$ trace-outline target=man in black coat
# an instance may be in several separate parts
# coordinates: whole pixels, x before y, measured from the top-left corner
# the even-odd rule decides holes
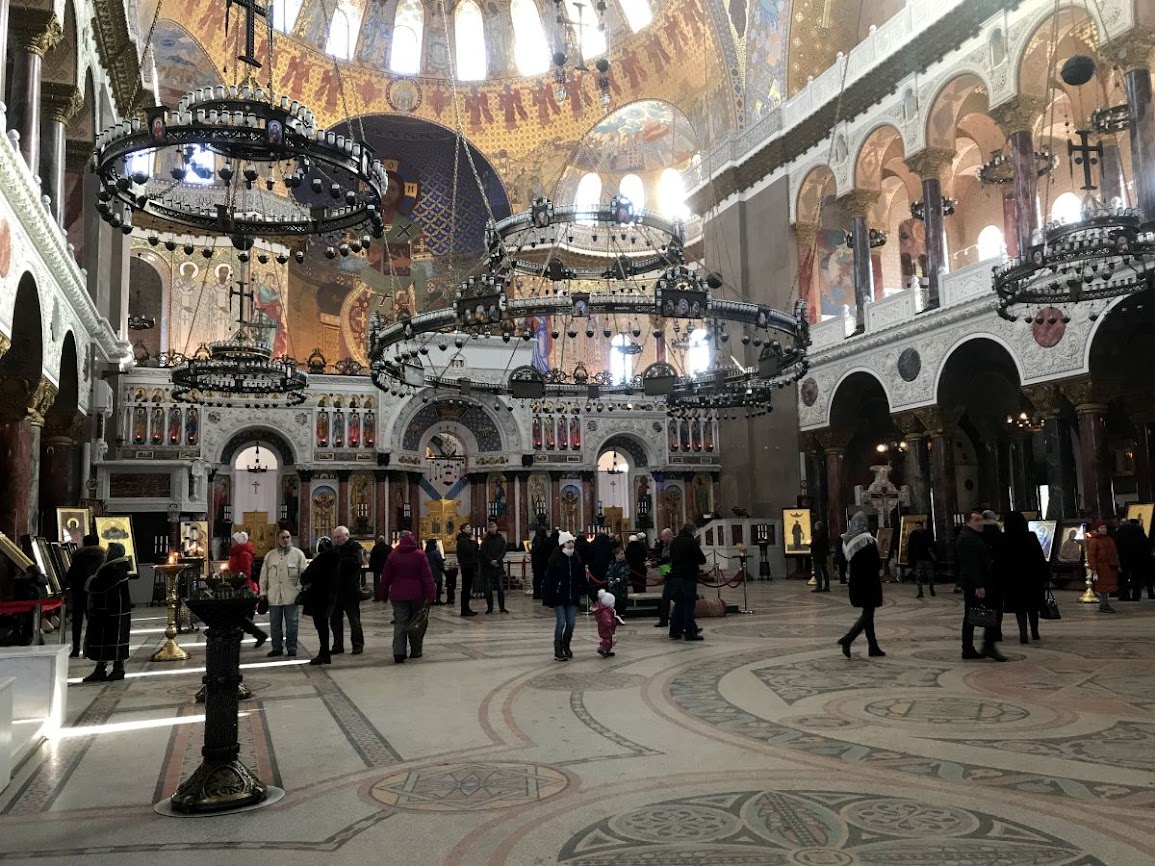
[[[930,595],[935,596],[934,575],[936,557],[933,544],[933,539],[924,522],[920,520],[907,539],[906,556],[908,564],[914,572],[918,589],[917,598],[924,598],[923,587],[924,581],[928,584]]]
[[[75,658],[81,654],[83,627],[87,607],[86,581],[96,573],[105,560],[105,553],[99,542],[99,538],[94,533],[83,537],[83,545],[73,553],[70,566],[65,579],[66,586],[70,594],[69,605],[72,622],[72,646],[70,657]]]
[[[647,556],[647,550],[644,533],[631,536],[625,550],[626,560],[630,568],[630,591],[636,593],[646,592]]]
[[[980,602],[990,605],[997,594],[991,554],[983,535],[984,521],[982,512],[973,509],[969,514],[967,524],[961,529],[956,544],[956,562],[960,581],[963,587],[965,604],[962,631],[962,659],[973,659],[985,657],[1001,662],[1008,659],[999,652],[996,643],[997,625],[984,627],[982,652],[976,650],[974,644],[974,628],[969,619],[969,609]]]
[[[495,588],[497,592],[499,612],[505,614],[509,613],[505,606],[505,583],[504,560],[508,546],[496,520],[492,519],[488,522],[487,532],[480,545],[478,563],[487,605],[486,614],[493,614],[493,595]]]
[[[362,654],[364,646],[364,639],[360,616],[361,588],[361,572],[368,562],[364,549],[358,542],[351,540],[348,527],[338,526],[333,531],[332,540],[339,553],[340,569],[338,592],[331,619],[333,646],[330,650],[330,655],[344,653],[344,640],[343,621],[346,616],[349,622],[351,649],[352,654]]]
[[[674,605],[670,623],[670,638],[691,641],[704,640],[699,633],[694,616],[697,594],[697,578],[701,565],[706,564],[706,559],[694,535],[694,525],[686,523],[670,545],[670,572],[667,582],[670,600]]]
[[[614,557],[614,549],[617,545],[616,539],[604,532],[599,532],[591,542],[586,564],[592,576],[600,582],[604,582],[610,565]]]
[[[1146,586],[1149,598],[1155,598],[1155,592],[1152,583],[1152,569],[1151,544],[1139,521],[1134,519],[1126,520],[1119,528],[1115,537],[1121,569],[1118,592],[1119,601],[1127,600],[1138,601],[1144,586]]]
[[[544,525],[539,525],[531,542],[531,564],[533,576],[533,598],[541,600],[542,596],[542,584],[550,556],[556,545]]]
[[[392,548],[384,535],[379,535],[369,555],[369,568],[373,578],[374,599],[379,598],[380,579],[382,571]]]
[[[456,540],[456,556],[461,576],[460,613],[462,617],[473,616],[478,613],[472,610],[469,604],[478,562],[479,547],[473,537],[471,524],[467,522],[462,525]]]

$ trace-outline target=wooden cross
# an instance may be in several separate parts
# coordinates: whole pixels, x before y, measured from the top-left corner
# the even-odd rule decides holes
[[[260,68],[262,64],[254,57],[255,43],[255,36],[256,16],[268,17],[268,12],[266,8],[259,5],[257,0],[226,0],[226,36],[228,32],[229,14],[232,5],[237,5],[243,8],[246,14],[245,31],[245,49],[243,54],[238,55],[237,59],[255,68]]]
[[[248,283],[243,280],[237,280],[237,288],[230,288],[228,295],[230,312],[232,309],[233,297],[239,298],[238,323],[242,324],[246,321],[244,313],[245,309],[245,302],[248,301],[251,312],[255,297],[252,289],[245,290]]]

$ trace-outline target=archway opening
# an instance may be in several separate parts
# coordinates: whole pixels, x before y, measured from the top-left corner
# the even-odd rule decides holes
[[[251,445],[238,451],[232,463],[235,485],[234,522],[248,522],[245,514],[262,513],[268,516],[268,522],[275,523],[278,515],[279,491],[276,481],[281,464],[279,456],[267,445],[257,440]]]
[[[627,454],[621,450],[614,447],[602,452],[598,457],[596,473],[596,495],[595,516],[600,515],[606,525],[618,532],[626,525],[630,525],[633,511],[630,500],[631,478],[633,468]]]

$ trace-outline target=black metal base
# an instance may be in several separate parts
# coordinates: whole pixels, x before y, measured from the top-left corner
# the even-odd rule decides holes
[[[221,763],[206,760],[177,790],[170,799],[171,806],[177,812],[203,814],[231,810],[254,805],[263,802],[268,793],[265,784],[239,760]]]

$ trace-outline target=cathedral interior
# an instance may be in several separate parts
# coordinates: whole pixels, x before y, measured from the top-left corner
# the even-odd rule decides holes
[[[1155,674],[1154,595],[1098,617],[1088,539],[1097,520],[1141,526],[1149,553],[1155,504],[1155,388],[1144,372],[1155,359],[1155,3],[1137,0],[0,0],[0,96],[0,679],[0,862],[234,863],[239,847],[293,862],[381,860],[419,864],[975,864],[1154,864]],[[491,520],[506,539],[510,616],[459,618],[451,605],[432,608],[424,659],[394,667],[389,605],[364,600],[365,654],[309,667],[317,639],[302,621],[302,658],[270,659],[243,643],[232,755],[279,796],[189,822],[159,806],[197,769],[215,726],[196,689],[212,689],[213,632],[191,618],[177,625],[183,660],[163,656],[181,602],[165,564],[222,571],[238,531],[248,533],[259,566],[283,530],[309,558],[341,526],[367,549],[408,532],[454,559],[463,526],[480,535]],[[593,617],[579,612],[573,663],[558,667],[546,649],[552,617],[529,590],[531,540],[538,528],[656,543],[661,529],[691,526],[706,557],[701,644],[674,642],[640,616],[623,619],[614,658],[598,658]],[[959,659],[956,537],[973,511],[1022,512],[1042,549],[1063,617],[1020,646],[1007,627],[1007,666]],[[133,605],[126,678],[82,683],[90,663],[68,653],[68,563],[87,534],[126,548]],[[877,628],[887,655],[843,658],[835,641],[854,616],[844,583],[812,595],[819,521],[836,549],[857,511],[866,513],[886,574]],[[917,524],[930,530],[938,564],[938,595],[913,589],[906,541]],[[31,568],[46,575],[46,591],[30,608],[12,589]],[[6,616],[29,619],[36,635],[6,630]]]

